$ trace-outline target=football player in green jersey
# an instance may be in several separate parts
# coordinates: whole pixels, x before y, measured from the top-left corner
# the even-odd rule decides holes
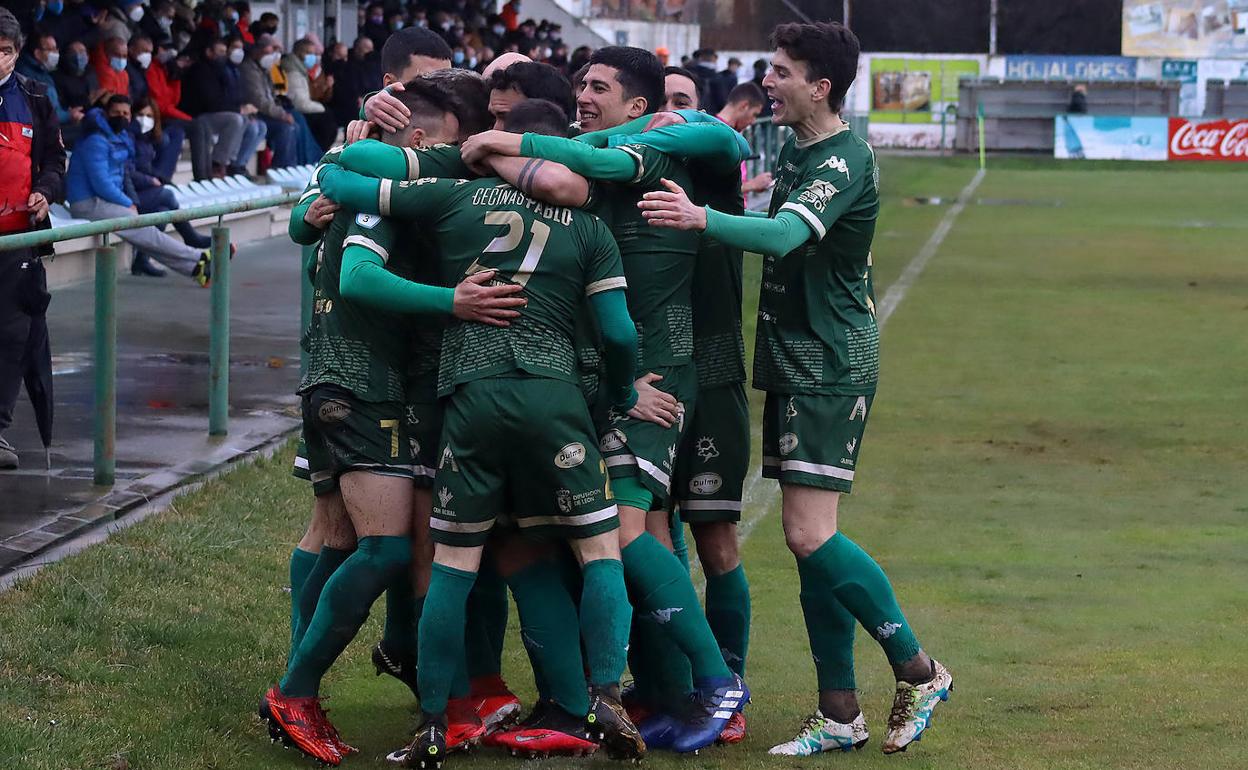
[[[772,101],[775,121],[794,130],[778,158],[771,206],[767,218],[741,217],[693,204],[678,186],[647,195],[640,205],[652,225],[695,231],[764,256],[753,385],[767,393],[764,421],[764,474],[781,483],[783,522],[787,543],[797,559],[802,605],[819,680],[819,708],[791,741],[772,748],[772,754],[801,755],[859,746],[867,741],[866,725],[856,699],[852,651],[855,619],[867,629],[884,650],[898,681],[883,748],[886,754],[903,750],[923,733],[936,704],[947,698],[953,683],[949,672],[922,650],[879,564],[837,529],[838,496],[851,490],[861,439],[878,380],[878,335],[870,276],[872,239],[879,210],[878,171],[872,149],[840,119],[841,104],[857,70],[859,41],[843,24],[782,24],[771,35],[776,54],[763,85]]]
[[[724,662],[686,571],[662,542],[647,531],[648,520],[658,520],[661,533],[666,531],[671,479],[685,421],[684,411],[670,427],[641,422],[614,410],[605,410],[600,427],[603,449],[621,511],[620,537],[626,573],[640,600],[638,629],[673,640],[690,661],[694,688],[689,701],[680,700],[679,714],[658,714],[642,726],[648,746],[691,752],[713,743],[749,698],[743,682]],[[658,188],[662,178],[675,178],[690,186],[688,171],[674,156],[640,144],[604,150],[573,140],[528,134],[521,137],[494,131],[467,140],[463,153],[469,161],[488,154],[520,155],[557,161],[592,179],[616,183],[605,188],[598,210],[610,221],[629,279],[628,304],[642,334],[641,368],[660,388],[676,396],[690,413],[696,410],[697,376],[693,360],[692,284],[698,238],[654,238],[635,206],[642,192]],[[581,128],[590,131],[611,129],[656,111],[663,102],[663,69],[654,55],[639,48],[610,46],[593,53],[577,101]]]
[[[453,323],[446,332],[439,375],[439,393],[449,398],[439,463],[432,531],[437,543],[433,576],[420,627],[420,688],[425,716],[406,757],[409,766],[438,766],[445,750],[446,700],[465,621],[465,601],[480,563],[482,546],[504,509],[522,533],[568,540],[582,565],[581,621],[595,703],[609,702],[609,714],[632,735],[607,746],[637,757],[645,748],[617,701],[631,612],[624,587],[616,509],[587,408],[580,396],[572,334],[583,296],[590,298],[604,342],[604,389],[613,407],[638,419],[669,422],[675,418],[676,400],[648,386],[644,378],[633,385],[637,335],[628,316],[620,254],[605,224],[589,214],[536,201],[524,193],[544,164],[536,162],[517,188],[491,176],[479,180],[419,179],[394,183],[331,171],[321,177],[327,195],[348,206],[424,223],[438,245],[445,284],[486,269],[497,269],[501,280],[523,286],[528,304],[506,329]],[[514,107],[507,122],[535,120],[547,130],[562,130],[566,120],[559,108],[537,99]],[[367,248],[386,258],[384,242],[358,240],[348,248]],[[386,224],[361,213],[366,229],[380,230]],[[529,111],[554,115],[550,119],[527,115]],[[523,623],[526,609],[517,593]]]

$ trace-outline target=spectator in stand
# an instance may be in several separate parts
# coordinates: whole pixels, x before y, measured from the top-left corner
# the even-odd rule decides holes
[[[250,4],[242,0],[232,3],[227,13],[227,17],[245,44],[249,45],[254,44],[255,38],[250,30],[251,24],[251,13]]]
[[[701,103],[704,109],[710,114],[716,114],[726,103],[727,92],[723,89],[718,73],[715,68],[719,56],[712,48],[696,50],[693,55],[695,63],[689,68],[700,80],[702,84]]]
[[[515,31],[519,25],[521,0],[508,0],[500,12],[500,16],[508,32]]]
[[[94,107],[84,118],[86,132],[73,153],[66,179],[66,197],[72,214],[76,217],[91,220],[133,216],[138,214],[136,203],[137,194],[129,181],[127,172],[134,160],[134,146],[128,127],[131,121],[131,106],[127,96],[115,94],[110,96],[104,109]],[[141,252],[160,261],[177,272],[192,278],[201,286],[207,286],[210,280],[211,253],[206,249],[200,250],[179,242],[153,226],[122,230],[117,234]]]
[[[135,202],[140,214],[177,210],[180,206],[170,187],[171,179],[153,164],[164,146],[172,140],[162,132],[161,117],[154,103],[147,98],[132,104],[134,115],[129,128],[135,148],[134,160],[129,174],[137,195]],[[210,248],[211,239],[195,230],[191,222],[175,222],[174,227],[187,245],[199,249]],[[165,269],[141,252],[136,252],[131,268],[132,274],[159,277],[166,275]]]
[[[734,57],[730,57],[726,68],[718,73],[718,77],[726,100],[729,92],[739,84],[739,71],[742,65],[741,59]]]
[[[291,53],[282,58],[281,67],[286,77],[287,85],[287,96],[294,110],[302,115],[318,145],[322,154],[331,147],[337,136],[338,126],[332,115],[327,111],[325,106],[311,97],[309,71],[318,65],[320,57],[315,53],[315,44],[306,38],[296,42]]]
[[[479,33],[482,44],[494,50],[499,50],[502,48],[507,29],[500,15],[496,14],[490,14],[486,20],[486,26],[482,27]]]
[[[105,38],[112,36],[120,37],[123,41],[128,43],[137,26],[144,17],[145,11],[141,0],[119,0],[114,4],[107,6],[107,16],[100,24],[101,35]]]
[[[55,80],[54,73],[59,65],[60,55],[56,40],[51,34],[40,34],[31,38],[27,47],[18,60],[16,66],[16,71],[29,80],[33,80],[43,84],[48,100],[51,104],[59,124],[71,123],[71,112],[61,102]],[[82,112],[79,108],[77,120],[81,119]]]
[[[35,11],[35,28],[40,34],[51,35],[58,40],[58,44],[65,31],[67,25],[75,14],[73,11],[66,15],[63,0],[51,0],[44,5],[37,5]]]
[[[72,147],[81,133],[83,116],[90,103],[90,92],[87,76],[89,59],[86,47],[82,42],[74,41],[69,44],[61,55],[58,68],[53,74],[59,101],[68,114],[68,120],[61,124],[62,139],[67,147]]]
[[[727,104],[716,114],[717,118],[739,132],[743,132],[754,124],[767,100],[764,91],[750,80],[736,85],[729,94]],[[752,178],[747,178],[744,161],[742,167],[742,193],[760,192],[769,188],[772,183],[772,175],[769,171],[761,173]]]
[[[107,8],[98,7],[86,3],[69,8],[63,12],[55,33],[61,50],[67,50],[71,43],[76,41],[81,42],[89,51],[100,42],[99,26],[107,16]]]
[[[375,48],[379,50],[384,44],[391,31],[386,27],[385,6],[377,1],[367,5],[365,22],[360,32],[372,40]]]
[[[227,66],[229,104],[239,104],[239,112],[245,122],[238,152],[233,162],[227,165],[226,174],[231,176],[236,175],[249,175],[247,165],[257,154],[260,145],[267,135],[267,125],[260,119],[256,106],[245,101],[243,92],[241,66],[246,58],[246,50],[240,36],[233,36],[228,43]]]
[[[279,168],[294,165],[296,133],[294,116],[277,102],[269,72],[281,57],[272,36],[262,35],[251,48],[241,66],[242,95],[245,102],[255,106],[261,119],[267,127],[268,144],[273,153],[272,166]]]
[[[125,39],[115,35],[106,38],[91,52],[90,63],[100,95],[92,97],[92,104],[111,95],[129,95],[129,78],[127,70],[128,58],[128,45]]]
[[[537,23],[532,19],[527,19],[518,26],[518,28],[510,32],[504,42],[516,44],[519,51],[523,54],[526,45],[538,43],[536,36],[536,31]]]
[[[767,60],[759,58],[753,64],[754,75],[751,81],[756,85],[765,93],[762,82],[767,73],[769,65]],[[770,100],[765,99],[762,111],[759,116],[766,117],[770,117],[772,112]]]
[[[279,25],[279,17],[275,14],[271,12],[266,12],[261,14],[259,20],[251,24],[250,32],[256,40],[262,35],[276,36]]]
[[[172,40],[176,15],[175,8],[170,0],[158,0],[152,4],[149,11],[145,13],[137,27],[138,32],[148,37],[154,41],[167,37]]]
[[[1087,98],[1087,88],[1086,84],[1078,84],[1073,87],[1067,109],[1067,113],[1074,114],[1086,114],[1088,109]]]
[[[587,46],[580,46],[573,50],[573,51],[568,63],[568,69],[570,73],[575,73],[588,64],[589,59],[592,54],[592,49]]]
[[[228,49],[225,41],[217,40],[202,50],[198,61],[191,65],[184,78],[192,86],[183,90],[181,108],[194,118],[190,134],[193,172],[196,179],[204,179],[223,175],[239,153],[245,127],[245,120],[228,65]]]
[[[381,88],[381,69],[371,38],[360,36],[355,41],[345,62],[334,64],[330,72],[334,77],[334,88],[331,105],[338,125],[344,127],[359,116],[359,112],[364,96]]]
[[[0,176],[6,181],[0,188],[0,235],[50,228],[49,205],[61,198],[66,156],[60,137],[57,118],[43,84],[14,72],[24,37],[17,19],[6,9],[0,7],[0,128]],[[51,370],[51,355],[45,315],[49,297],[42,257],[53,254],[52,244],[38,247],[0,252],[0,434],[10,426],[22,382],[28,371]],[[0,435],[0,469],[17,469],[19,459],[15,448]]]
[[[153,59],[154,46],[151,39],[140,33],[136,33],[131,39],[128,46],[128,61],[126,69],[129,86],[128,94],[132,104],[148,95],[148,85],[146,73],[150,67]]]

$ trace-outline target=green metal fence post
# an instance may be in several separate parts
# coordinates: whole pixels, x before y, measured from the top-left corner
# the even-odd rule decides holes
[[[97,248],[95,264],[94,333],[94,447],[93,451],[94,483],[101,486],[112,486],[115,480],[116,392],[116,267],[117,261],[116,248],[110,245],[105,235],[99,248]]]
[[[209,395],[209,434],[214,436],[228,434],[229,390],[230,313],[230,252],[229,229],[223,226],[219,218],[218,225],[212,229],[212,272],[209,356],[210,372]]]

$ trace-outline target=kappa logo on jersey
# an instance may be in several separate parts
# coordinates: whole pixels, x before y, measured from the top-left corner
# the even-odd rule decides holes
[[[798,415],[795,403],[795,397],[790,397],[787,403],[786,412],[786,424],[790,422],[795,417]]]
[[[684,610],[683,606],[655,610],[650,613],[653,619],[660,624],[665,624],[669,623],[674,615]]]
[[[857,438],[852,438],[845,444],[847,451],[852,455],[856,449],[856,447],[858,442]]]
[[[453,493],[446,487],[439,488],[438,494],[442,507],[445,508],[454,497]]]
[[[718,491],[722,486],[722,477],[718,474],[710,472],[705,472],[696,475],[691,478],[688,486],[691,492],[700,495],[711,495]]]
[[[405,407],[405,418],[407,423],[412,426],[416,426],[420,424],[420,420],[415,410],[414,406],[409,405]]]
[[[414,186],[421,186],[438,182],[438,178],[432,177],[423,177],[415,180],[405,180],[399,182],[399,186],[402,188]]]
[[[675,445],[668,446],[668,459],[667,464],[670,468],[674,464],[677,452],[677,449]]]
[[[335,399],[329,399],[322,403],[318,410],[318,417],[321,422],[328,423],[336,423],[345,420],[351,413],[351,407],[347,402]]]
[[[608,411],[608,419],[611,424],[615,424],[626,418],[626,415],[621,413],[614,407],[610,407]]]
[[[359,226],[366,229],[373,229],[380,223],[381,217],[377,215],[365,213],[359,213],[355,219],[355,223]]]
[[[571,491],[565,488],[561,488],[556,491],[556,503],[560,512],[566,514],[571,512],[573,508],[573,499]]]
[[[860,417],[865,421],[867,414],[867,405],[865,396],[859,396],[854,406],[848,421],[853,421]]]
[[[581,465],[586,456],[586,450],[583,444],[576,442],[572,442],[561,448],[555,457],[554,463],[557,467],[565,469],[570,469]]]
[[[877,628],[876,631],[877,639],[882,640],[889,638],[895,634],[902,626],[900,623],[886,622]]]
[[[798,200],[813,206],[820,212],[824,211],[828,202],[840,191],[827,180],[816,179],[811,181],[807,189],[800,194]]]
[[[421,446],[416,438],[409,437],[409,446],[410,452],[413,457],[414,458],[419,456],[421,450]]]
[[[441,470],[448,467],[453,472],[458,472],[458,466],[449,444],[444,449],[438,464],[438,469]]]
[[[825,161],[818,166],[816,170],[831,169],[846,175],[847,179],[849,178],[849,171],[848,166],[845,160],[837,156],[833,155],[828,157]]]
[[[624,433],[618,429],[612,429],[600,438],[600,450],[604,452],[609,452],[618,450],[624,447],[627,443],[627,439]]]
[[[720,454],[712,437],[708,436],[702,436],[695,443],[695,450],[697,455],[705,462],[709,462],[709,460],[719,456]]]
[[[799,444],[799,440],[795,433],[790,432],[784,434],[779,437],[779,450],[782,455],[787,455],[793,452]]]

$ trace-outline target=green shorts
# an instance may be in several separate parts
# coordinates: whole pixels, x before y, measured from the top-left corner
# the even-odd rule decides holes
[[[416,487],[432,488],[435,475],[442,428],[442,413],[443,405],[435,396],[429,397],[430,388],[421,384],[408,388],[404,419],[412,460]]]
[[[350,391],[331,385],[318,385],[302,395],[303,439],[306,445],[307,468],[315,494],[320,495],[337,488],[338,477],[349,471],[366,471],[379,474],[411,478],[413,474],[410,447],[403,418],[404,406],[397,402],[372,403],[357,400]]]
[[[655,387],[676,397],[683,409],[677,422],[668,428],[643,420],[638,420],[600,403],[598,411],[599,445],[612,478],[635,476],[654,496],[656,508],[668,508],[672,493],[672,477],[682,437],[686,427],[686,416],[694,414],[697,395],[696,368],[691,364],[672,367],[656,367],[654,373],[664,378],[655,383]]]
[[[690,523],[723,521],[738,522],[741,516],[743,487],[749,470],[751,437],[748,400],[744,382],[698,390],[696,408],[687,422],[687,428],[678,454],[673,489],[681,520]]]
[[[533,538],[585,539],[618,528],[618,516],[602,459],[594,443],[594,432],[589,412],[577,385],[548,378],[516,376],[487,378],[460,385],[446,403],[442,440],[434,487],[431,532],[434,542],[457,546],[482,546],[499,517]]]
[[[311,481],[311,474],[307,457],[307,446],[301,431],[301,434],[297,444],[296,453],[293,461],[292,474],[295,478],[307,481]]]
[[[767,392],[764,409],[762,476],[779,479],[781,483],[821,488],[850,493],[854,478],[855,465],[874,395],[792,395]]]

